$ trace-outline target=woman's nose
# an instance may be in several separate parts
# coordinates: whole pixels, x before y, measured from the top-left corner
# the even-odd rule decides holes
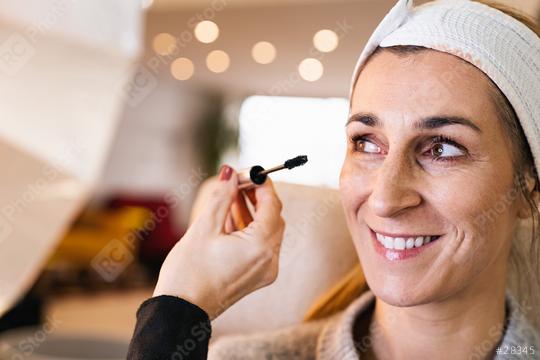
[[[414,170],[410,160],[403,156],[397,155],[388,155],[380,166],[376,171],[371,193],[368,200],[368,205],[377,216],[384,217],[394,217],[406,210],[418,206],[421,202],[421,198],[420,194],[415,187]]]

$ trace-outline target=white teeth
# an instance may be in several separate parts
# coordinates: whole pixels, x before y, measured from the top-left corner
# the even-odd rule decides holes
[[[414,247],[414,243],[415,239],[413,238],[408,238],[406,242],[406,248],[409,249],[413,248]]]
[[[394,241],[394,248],[398,250],[404,250],[405,248],[405,239],[403,238],[395,238]]]
[[[390,249],[402,250],[416,248],[420,247],[431,242],[434,236],[424,236],[405,238],[400,237],[394,238],[377,233],[375,233],[377,239],[385,248]]]
[[[394,242],[393,238],[385,236],[384,244],[385,248],[389,249],[393,249],[394,247]]]

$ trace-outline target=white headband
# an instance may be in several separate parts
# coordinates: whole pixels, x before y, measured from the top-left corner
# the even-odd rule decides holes
[[[368,41],[357,62],[351,84],[350,96],[362,66],[376,48],[400,45],[413,45],[426,47],[455,55],[474,65],[481,70],[495,83],[508,99],[516,112],[527,139],[535,161],[536,169],[540,172],[540,39],[534,32],[521,22],[498,10],[478,2],[467,0],[438,0],[414,7],[414,0],[399,0],[378,26]]]

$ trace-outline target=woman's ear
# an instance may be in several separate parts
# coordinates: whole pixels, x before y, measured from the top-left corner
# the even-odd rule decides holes
[[[528,170],[524,172],[524,185],[527,195],[537,207],[540,202],[540,186],[537,174],[533,167]],[[531,215],[531,208],[529,202],[520,195],[520,204],[518,212],[518,217],[522,219],[528,219]]]

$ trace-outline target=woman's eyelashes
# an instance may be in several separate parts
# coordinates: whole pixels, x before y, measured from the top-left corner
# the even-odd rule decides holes
[[[435,161],[456,161],[468,155],[467,149],[456,141],[446,136],[442,135],[438,135],[429,139],[430,144],[427,151],[427,156],[431,158]]]
[[[418,148],[421,149],[420,156],[428,158],[433,161],[456,161],[468,155],[467,149],[456,141],[444,135],[438,135],[427,138],[422,142]],[[352,146],[353,151],[360,154],[375,155],[382,154],[382,148],[378,145],[376,141],[372,140],[369,136],[356,134],[349,137],[349,140]]]
[[[353,146],[354,151],[363,153],[376,154],[381,152],[381,147],[376,144],[368,138],[366,136],[358,135],[353,135],[350,139],[351,142]]]

